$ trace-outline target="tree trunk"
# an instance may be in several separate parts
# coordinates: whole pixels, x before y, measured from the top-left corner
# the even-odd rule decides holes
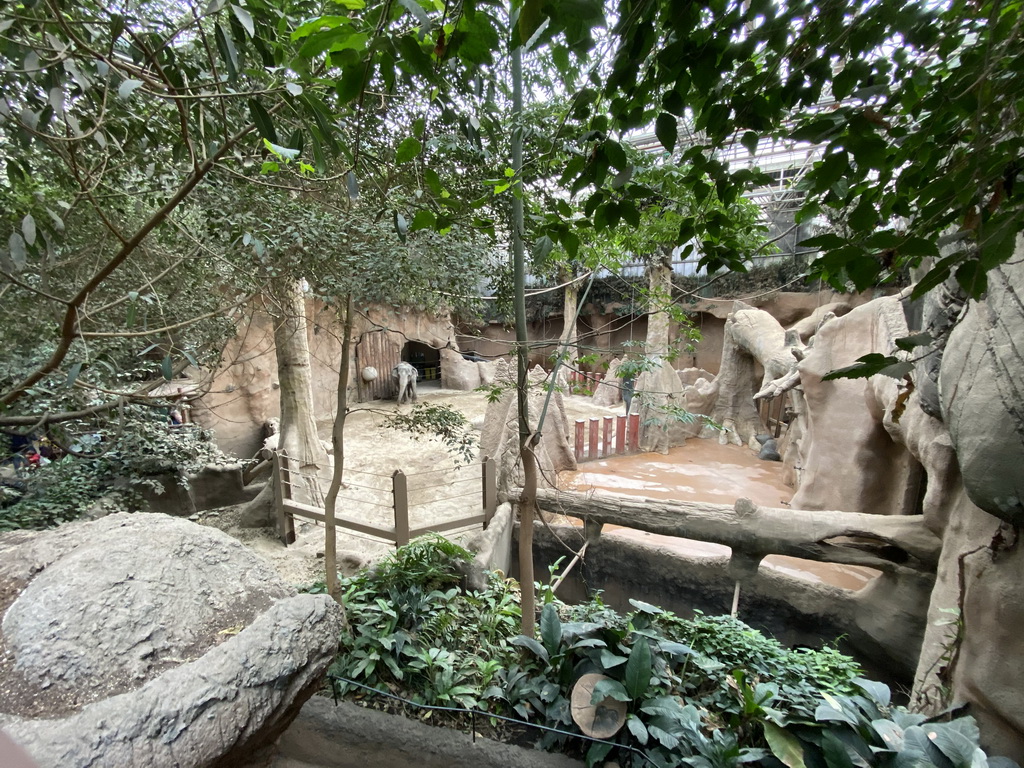
[[[277,304],[273,311],[275,324],[274,335],[279,381],[279,391],[281,416],[279,449],[284,451],[300,469],[310,468],[317,470],[327,465],[327,456],[318,435],[313,405],[310,359],[305,312],[305,301],[298,281],[289,281],[286,285],[280,286],[275,297]],[[322,497],[315,500],[318,506]]]
[[[325,555],[326,583],[328,592],[337,602],[341,603],[337,580],[335,515],[338,495],[343,483],[344,461],[344,433],[348,407],[348,386],[351,355],[351,341],[353,321],[353,303],[351,293],[346,301],[341,362],[337,391],[337,410],[332,430],[332,441],[334,453],[334,464],[331,482],[325,501]]]
[[[672,281],[671,252],[659,254],[649,266],[649,300],[647,325],[646,354],[651,357],[664,357],[669,351],[671,338],[670,333],[670,316],[663,308],[671,302],[672,290]]]
[[[769,554],[780,554],[812,560],[866,566],[889,572],[909,570],[934,573],[941,548],[941,540],[925,527],[922,516],[893,516],[833,511],[812,511],[758,507],[747,499],[739,499],[734,507],[709,503],[654,500],[601,492],[585,493],[543,490],[537,492],[538,500],[550,511],[577,517],[591,524],[618,525],[653,533],[716,543],[728,546],[750,564]]]
[[[565,361],[570,364],[579,358],[577,322],[579,291],[578,286],[574,281],[565,285],[564,292],[563,328],[560,338],[560,347],[559,352],[565,356]],[[562,269],[559,274],[559,280],[563,282],[570,280],[574,277],[569,269]]]
[[[278,372],[280,407],[280,425],[277,449],[287,454],[292,460],[292,496],[298,501],[316,506],[323,506],[323,494],[320,487],[320,475],[328,465],[328,456],[318,436],[312,396],[311,370],[304,299],[299,281],[288,281],[277,286],[267,310],[274,320],[274,340]],[[272,477],[266,488],[246,506],[241,516],[248,527],[275,525],[272,484],[280,481],[279,477]]]
[[[525,259],[522,235],[524,228],[524,209],[521,195],[514,195],[512,201],[512,234],[517,352],[517,401],[520,455],[524,469],[524,486],[519,506],[520,520],[519,560],[521,595],[521,632],[531,638],[535,633],[535,605],[533,556],[532,549],[534,513],[536,506],[536,467],[528,415],[528,339],[525,306]],[[523,105],[522,80],[522,48],[517,46],[512,53],[513,113],[517,120]],[[523,138],[521,128],[517,127],[512,136],[512,166],[518,178],[521,174],[523,162]]]

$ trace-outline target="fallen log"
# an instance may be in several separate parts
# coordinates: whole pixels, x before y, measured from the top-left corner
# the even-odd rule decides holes
[[[734,561],[741,558],[754,567],[765,555],[778,554],[818,561],[865,566],[888,572],[898,572],[905,569],[934,574],[941,547],[941,539],[925,528],[921,516],[892,516],[832,511],[813,511],[759,507],[748,499],[740,498],[734,506],[697,502],[647,499],[605,492],[584,493],[538,489],[538,502],[544,511],[564,514],[592,524],[610,524],[665,535],[726,545],[733,549]]]

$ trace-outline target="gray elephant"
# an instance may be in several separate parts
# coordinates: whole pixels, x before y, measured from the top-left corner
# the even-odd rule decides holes
[[[399,404],[416,401],[417,397],[416,384],[418,373],[415,367],[406,362],[401,362],[392,369],[392,378],[396,385],[397,389],[397,399]]]

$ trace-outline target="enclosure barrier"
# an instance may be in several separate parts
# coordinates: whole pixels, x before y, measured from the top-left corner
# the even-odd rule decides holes
[[[781,395],[770,398],[763,398],[757,401],[759,415],[771,434],[776,438],[780,437],[782,428],[785,423],[787,392],[784,391]],[[774,411],[774,418],[772,415]]]
[[[571,387],[584,387],[590,389],[596,389],[597,385],[604,379],[604,373],[598,372],[588,372],[576,370],[569,370],[567,378]]]
[[[607,458],[616,455],[639,452],[640,414],[628,414],[615,417],[607,416],[602,419],[592,418],[588,420],[580,419],[575,422],[575,457],[578,462]]]
[[[409,478],[441,475],[442,481],[414,488],[416,492],[450,485],[443,475],[458,471],[448,469],[409,474],[396,470],[389,476],[357,470],[345,469],[345,476],[358,475],[386,480],[385,484],[375,486],[352,482],[346,483],[345,490],[368,491],[372,498],[353,499],[339,493],[338,506],[347,501],[390,509],[393,526],[378,525],[335,513],[334,518],[336,527],[380,538],[399,546],[405,545],[412,539],[429,532],[444,532],[479,524],[486,526],[495,513],[497,505],[496,469],[494,460],[485,456],[480,464],[479,476],[451,480],[451,486],[468,482],[480,482],[479,489],[435,498],[428,502],[410,503]],[[308,490],[312,485],[315,495],[319,493],[318,478],[303,473],[292,467],[293,462],[284,452],[275,452],[273,456],[275,507],[279,535],[285,546],[295,542],[294,517],[300,517],[326,523],[324,507],[296,500],[296,489]],[[462,497],[473,497],[480,500],[481,512],[413,528],[410,523],[410,508],[454,500]]]

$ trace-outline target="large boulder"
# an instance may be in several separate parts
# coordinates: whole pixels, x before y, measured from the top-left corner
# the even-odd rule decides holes
[[[278,735],[316,688],[336,652],[341,619],[339,606],[325,596],[297,595],[270,566],[226,534],[179,519],[157,514],[118,515],[38,533],[18,532],[0,536],[0,725],[42,766],[199,766],[233,764]]]
[[[1018,241],[1014,259],[988,272],[988,293],[982,301],[971,301],[965,317],[953,330],[946,345],[939,376],[939,391],[943,419],[947,425],[959,461],[965,488],[971,501],[983,510],[1017,526],[1024,525],[1024,404],[1024,242],[1023,235]]]
[[[480,440],[480,455],[495,458],[497,470],[498,497],[506,499],[523,485],[522,464],[519,460],[519,436],[516,387],[514,382],[515,370],[504,360],[498,361],[496,379],[502,387],[502,395],[488,404]],[[543,485],[553,483],[558,471],[577,469],[576,460],[570,441],[569,425],[562,395],[558,390],[548,391],[546,373],[538,367],[529,373],[529,391],[527,401],[530,425],[534,430],[547,402],[545,421],[540,430],[541,438],[534,450],[539,468],[538,482]]]
[[[792,501],[793,508],[813,510],[834,509],[842,511],[882,514],[911,514],[918,511],[922,467],[899,438],[890,432],[892,413],[899,395],[899,381],[881,374],[870,378],[824,380],[824,376],[833,370],[854,364],[859,357],[872,353],[888,354],[896,348],[894,339],[909,335],[901,302],[896,297],[883,297],[858,307],[847,314],[824,324],[814,337],[814,343],[798,366],[801,390],[793,393],[795,420],[789,427],[801,436],[798,445],[792,440],[784,441],[786,463],[797,467],[797,492]]]

